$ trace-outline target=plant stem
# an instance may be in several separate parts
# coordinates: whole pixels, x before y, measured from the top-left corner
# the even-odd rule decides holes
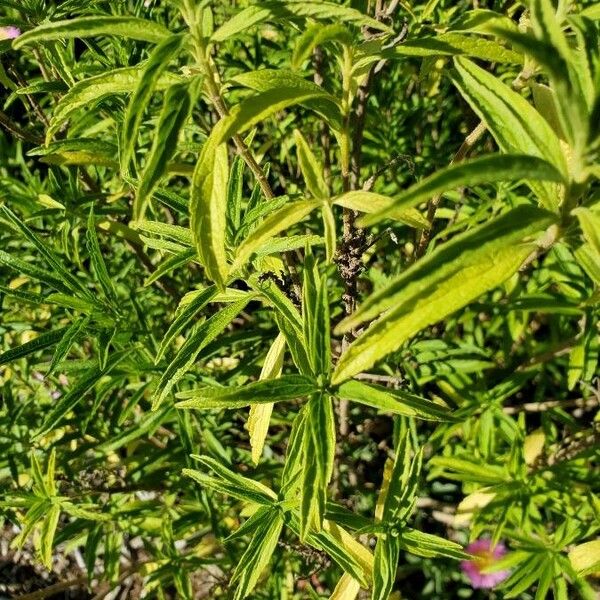
[[[204,41],[199,34],[197,26],[188,9],[183,15],[191,31],[194,45],[194,56],[205,75],[205,83],[206,91],[220,119],[229,116],[229,111],[224,99],[221,94],[217,80],[217,73],[208,56]],[[235,134],[232,138],[237,151],[253,174],[263,194],[267,200],[273,199],[275,195],[263,170],[242,138],[239,134]],[[285,264],[291,279],[293,289],[297,299],[301,298],[302,292],[294,254],[290,252],[284,253]]]

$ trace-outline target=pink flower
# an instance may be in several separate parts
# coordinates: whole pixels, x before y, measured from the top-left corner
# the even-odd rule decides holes
[[[0,41],[3,40],[15,39],[21,34],[21,30],[16,27],[12,26],[7,26],[5,27],[0,27]]]
[[[483,571],[493,566],[494,563],[505,555],[507,551],[503,543],[499,543],[493,547],[490,539],[480,539],[473,542],[467,546],[466,550],[469,554],[474,555],[473,559],[461,562],[461,568],[470,580],[473,588],[492,588],[504,581],[510,574],[510,570],[501,570],[488,573],[484,573]]]

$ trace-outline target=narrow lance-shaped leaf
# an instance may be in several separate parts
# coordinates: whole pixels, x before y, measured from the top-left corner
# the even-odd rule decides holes
[[[173,360],[166,369],[160,379],[153,397],[152,409],[156,410],[167,397],[174,385],[176,385],[192,366],[201,350],[218,336],[231,322],[249,301],[250,296],[239,301],[232,303],[203,323],[190,335]]]
[[[584,207],[579,207],[571,212],[578,218],[580,226],[583,232],[583,236],[592,248],[600,255],[600,213],[596,213],[589,209]]]
[[[168,160],[174,155],[177,148],[177,143],[180,131],[189,116],[196,93],[197,81],[195,85],[193,82],[174,85],[168,89],[165,95],[162,108],[149,157],[148,157],[134,203],[134,220],[143,219],[149,197],[160,179],[166,172]]]
[[[334,213],[328,202],[324,202],[321,207],[326,251],[326,259],[329,264],[333,263],[336,252],[336,226]]]
[[[468,560],[470,557],[463,549],[461,545],[436,535],[430,534],[409,528],[405,528],[400,533],[400,547],[413,554],[425,557],[445,557],[457,560]]]
[[[336,205],[353,210],[370,214],[380,212],[385,210],[396,202],[393,198],[377,193],[358,190],[344,193],[338,196],[331,198],[330,202]],[[422,229],[430,229],[431,223],[415,208],[411,208],[404,210],[399,210],[394,212],[394,219],[412,227]]]
[[[364,588],[368,588],[371,582],[373,567],[373,554],[341,526],[325,518],[321,532],[312,531],[308,533],[306,540],[313,547],[322,550],[346,572],[352,575]],[[292,518],[288,524],[298,536],[300,531],[298,523],[292,512]]]
[[[381,358],[398,348],[415,333],[447,316],[503,282],[515,272],[534,249],[532,244],[524,242],[532,236],[539,235],[556,219],[551,213],[529,206],[521,206],[473,230],[462,234],[416,263],[382,290],[370,296],[357,311],[338,326],[338,331],[346,331],[386,310],[391,309],[372,325],[350,345],[337,364],[332,381],[338,384],[371,366]]]
[[[25,261],[0,249],[0,264],[9,268],[20,274],[26,275],[47,285],[61,292],[72,295],[72,291],[59,279],[55,275],[31,262]]]
[[[567,173],[566,161],[558,138],[547,121],[520,95],[501,82],[493,75],[464,58],[456,58],[455,63],[457,75],[453,81],[463,96],[485,124],[502,150],[508,153],[520,152],[543,158],[549,162],[566,177]],[[559,196],[555,185],[531,182],[530,186],[541,198],[546,206],[555,210],[559,203]]]
[[[215,473],[214,480],[212,486],[219,484],[225,487],[219,490],[241,500],[271,507],[277,499],[277,495],[269,488],[262,484],[249,478],[236,473],[216,460],[208,456],[204,456],[192,455],[192,458],[199,462],[205,468],[211,470]],[[184,474],[200,481],[201,476],[207,476],[206,474],[198,471],[188,469],[184,469]]]
[[[371,600],[388,600],[396,579],[400,550],[401,548],[399,539],[395,532],[389,531],[378,536],[374,556],[373,579],[373,586]]]
[[[446,407],[419,396],[403,390],[386,388],[379,385],[366,383],[356,380],[352,380],[342,384],[336,394],[341,398],[376,408],[382,411],[428,420],[439,421],[452,420],[452,415]]]
[[[197,255],[196,250],[194,249],[187,249],[171,256],[161,263],[152,274],[149,275],[144,282],[144,286],[147,287],[172,271],[185,266],[194,261]]]
[[[300,538],[305,540],[310,530],[318,532],[322,529],[328,485],[332,475],[335,450],[335,427],[332,400],[327,394],[315,394],[310,400],[308,406],[308,418],[304,431],[303,456],[304,463],[302,476],[301,499]]]
[[[121,16],[92,16],[75,19],[44,23],[33,29],[24,33],[15,39],[13,43],[13,48],[18,49],[24,46],[54,40],[92,37],[100,35],[112,35],[156,43],[161,41],[169,35],[168,29],[155,22],[135,17]]]
[[[135,90],[143,74],[143,67],[137,66],[117,69],[91,77],[75,83],[61,99],[55,107],[52,116],[51,121],[46,133],[46,143],[49,143],[54,135],[75,110],[114,94],[125,93]],[[156,89],[162,89],[181,81],[181,77],[168,73],[164,73],[156,84]]]
[[[214,145],[215,139],[208,138],[203,148],[193,175],[191,193],[191,227],[196,247],[200,261],[205,268],[208,275],[220,289],[224,287],[228,269],[225,246],[226,240],[226,212],[228,169],[227,149],[225,144]]]
[[[323,175],[323,169],[319,161],[308,145],[308,143],[300,131],[296,129],[294,135],[296,145],[298,162],[307,187],[310,192],[315,198],[324,199],[329,196],[328,188]]]
[[[228,239],[233,240],[241,224],[242,197],[243,193],[243,178],[245,166],[242,157],[238,156],[234,159],[229,175],[227,194],[227,217]]]
[[[90,260],[97,278],[104,293],[109,300],[116,304],[117,300],[117,294],[112,280],[109,274],[103,257],[100,248],[96,231],[96,223],[92,206],[89,213],[86,236],[88,252],[90,256]]]
[[[316,200],[304,200],[293,202],[276,211],[264,219],[263,221],[238,247],[235,260],[231,270],[234,272],[243,266],[254,252],[268,240],[291,227],[302,220],[313,210],[321,205],[321,202]]]
[[[321,87],[312,82],[305,79],[295,71],[280,69],[262,69],[254,71],[246,72],[235,76],[231,81],[238,84],[255,90],[260,93],[256,96],[249,98],[239,105],[239,115],[236,119],[250,120],[252,122],[257,122],[278,111],[295,104],[301,104],[321,115],[336,132],[340,131],[342,126],[342,115],[338,99],[327,92]]]
[[[25,225],[8,207],[3,206],[2,211],[16,229],[31,243],[41,255],[53,271],[52,276],[63,282],[65,286],[77,295],[83,295],[89,300],[92,296],[83,283],[67,269],[59,257],[54,254],[45,243],[36,236],[30,228]]]
[[[324,25],[320,23],[314,23],[305,29],[305,30],[297,39],[292,56],[291,64],[294,69],[299,69],[304,61],[310,57],[314,49],[328,42],[338,42],[345,45],[352,45],[352,35],[346,27],[339,23]]]
[[[251,449],[251,455],[253,463],[257,465],[262,454],[268,431],[269,424],[274,404],[270,402],[268,403],[256,403],[251,405],[246,426],[249,433]],[[260,380],[268,380],[280,377],[282,371],[285,348],[285,337],[280,333],[275,339],[271,345],[264,361],[260,376]]]
[[[16,347],[8,350],[0,354],[0,366],[14,361],[38,351],[54,345],[58,343],[66,332],[68,328],[65,327],[42,333],[34,339]]]
[[[52,549],[55,535],[60,515],[60,506],[57,504],[50,504],[41,525],[39,543],[39,552],[41,560],[45,567],[50,569],[52,564]]]
[[[89,322],[90,318],[88,315],[77,319],[68,327],[57,346],[54,353],[51,364],[46,376],[48,377],[55,372],[58,366],[67,355],[73,345],[81,333],[85,329]]]
[[[161,341],[155,360],[155,365],[159,362],[173,341],[200,311],[213,299],[217,292],[216,286],[210,286],[197,292],[193,292],[185,297],[180,304],[175,318]]]
[[[129,164],[133,156],[139,128],[145,111],[160,77],[181,48],[185,39],[184,35],[174,35],[167,38],[156,47],[145,64],[139,83],[129,101],[122,128],[121,139],[121,170],[126,174],[129,170]]]
[[[294,1],[285,3],[275,2],[263,2],[248,7],[236,14],[223,25],[215,31],[211,37],[211,41],[221,42],[260,23],[274,18],[307,17],[323,20],[332,19],[338,22],[346,22],[361,26],[367,26],[378,31],[390,31],[389,27],[381,22],[366,15],[355,9],[328,2],[315,1],[303,2]]]
[[[227,388],[205,388],[179,393],[178,397],[187,399],[176,404],[178,408],[206,409],[213,408],[240,408],[256,403],[269,403],[300,398],[315,392],[315,383],[303,375],[284,375],[276,379],[259,381],[241,387]]]
[[[117,162],[115,158],[117,153],[117,149],[116,145],[98,139],[80,138],[73,138],[59,141],[35,148],[27,153],[28,156],[39,156],[42,163],[61,165],[86,165],[105,166],[113,168],[117,166]]]
[[[246,550],[232,576],[231,583],[237,583],[237,587],[233,596],[234,600],[241,600],[249,595],[254,589],[262,573],[272,558],[284,524],[282,513],[272,509],[258,509],[264,512],[255,516],[257,517],[264,516],[260,528],[254,534]]]
[[[112,354],[109,358],[104,369],[102,369],[98,366],[93,367],[84,372],[81,376],[66,394],[59,399],[50,412],[46,416],[42,425],[35,435],[39,437],[56,427],[75,406],[82,402],[86,395],[103,376],[109,374],[132,350],[122,350]]]
[[[393,48],[382,53],[385,58],[396,58],[401,59],[406,56],[418,56],[422,57],[441,56],[468,56],[498,63],[506,63],[519,64],[523,62],[523,58],[521,54],[502,45],[497,41],[474,35],[464,35],[451,31],[434,36],[425,36],[407,40],[403,43],[397,45]]]
[[[359,582],[355,580],[352,576],[347,573],[344,573],[338,582],[334,590],[328,600],[356,600],[361,587]]]
[[[400,218],[403,212],[436,195],[456,188],[505,181],[517,181],[524,178],[546,181],[563,182],[563,178],[556,168],[545,160],[534,156],[516,155],[503,155],[495,154],[452,165],[433,174],[402,193],[384,208],[373,214],[361,217],[359,221],[359,226],[370,226],[386,218]]]

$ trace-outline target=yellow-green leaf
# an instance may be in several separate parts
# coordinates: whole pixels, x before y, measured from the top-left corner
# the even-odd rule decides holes
[[[340,359],[334,373],[333,382],[340,383],[374,364],[380,359],[398,348],[408,339],[425,327],[438,321],[472,301],[487,291],[499,285],[512,275],[535,248],[527,239],[538,236],[556,219],[550,212],[528,206],[521,206],[471,231],[464,233],[415,264],[381,290],[370,296],[354,314],[344,320],[337,328],[338,333],[352,329],[384,312],[388,311],[352,343]]]
[[[225,144],[214,145],[214,140],[208,139],[203,148],[193,175],[191,193],[191,226],[196,248],[200,261],[205,268],[208,277],[214,281],[220,289],[224,288],[228,268],[225,248],[226,238],[226,210],[228,175],[228,162],[227,149]]]
[[[272,403],[261,403],[251,405],[246,426],[249,433],[251,449],[251,457],[255,465],[258,463],[262,454],[268,430],[270,419],[274,404]],[[285,348],[285,336],[280,333],[276,338],[269,349],[264,361],[260,376],[261,380],[272,379],[280,376],[282,371]]]

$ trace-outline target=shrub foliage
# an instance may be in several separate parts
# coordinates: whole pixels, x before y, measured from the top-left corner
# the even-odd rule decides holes
[[[146,597],[211,598],[456,598],[473,594],[458,561],[469,559],[466,544],[481,537],[504,543],[509,552],[478,567],[502,572],[496,598],[597,598],[600,555],[598,332],[600,292],[600,11],[596,4],[531,0],[519,2],[242,0],[4,1],[0,11],[0,81],[3,90],[0,178],[0,390],[0,488],[4,531],[14,546],[32,546],[45,569],[55,569],[56,556],[76,554],[97,599],[137,575]]]

